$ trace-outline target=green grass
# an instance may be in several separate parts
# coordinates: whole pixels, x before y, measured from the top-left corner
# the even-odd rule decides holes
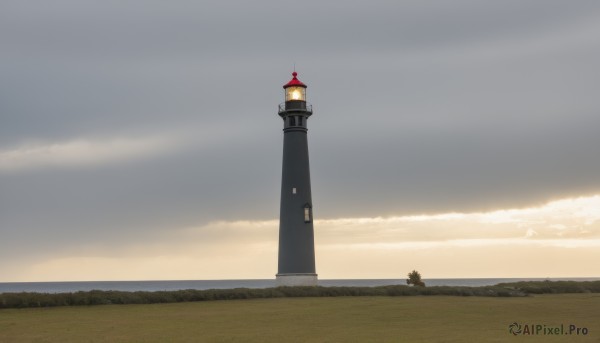
[[[11,309],[0,310],[0,342],[233,342],[429,342],[433,341],[456,342],[600,342],[600,294],[582,294],[538,295],[527,297],[458,297],[454,296],[370,297],[282,298],[135,305],[120,305]],[[522,323],[536,323],[550,325],[573,324],[590,329],[587,336],[535,336],[515,337],[509,334],[508,325],[515,321]]]

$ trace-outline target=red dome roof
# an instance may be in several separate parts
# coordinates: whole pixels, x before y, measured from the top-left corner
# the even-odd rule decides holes
[[[297,72],[294,71],[292,74],[293,78],[288,83],[283,86],[284,89],[290,87],[294,86],[298,87],[302,87],[307,88],[307,86],[297,79]]]

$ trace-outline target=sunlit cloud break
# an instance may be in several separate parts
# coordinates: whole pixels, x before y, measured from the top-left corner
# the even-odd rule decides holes
[[[329,241],[353,243],[379,243],[402,242],[401,246],[408,246],[413,242],[434,241],[443,242],[471,240],[487,245],[495,240],[519,240],[530,241],[555,240],[552,245],[559,245],[563,242],[571,247],[576,239],[600,239],[600,196],[595,196],[558,200],[536,207],[473,213],[459,213],[390,217],[333,219],[317,221],[322,241]],[[421,243],[414,246],[423,246]]]
[[[135,160],[164,153],[178,146],[180,142],[166,135],[161,135],[132,138],[123,138],[119,137],[100,139],[76,139],[65,141],[45,143],[30,143],[14,148],[0,151],[0,172],[7,172],[46,167],[64,167],[91,166],[109,163]]]
[[[169,154],[187,149],[192,149],[196,151],[210,147],[214,148],[227,141],[227,137],[222,133],[226,130],[230,133],[237,134],[236,130],[217,125],[206,125],[202,127],[190,126],[175,126],[168,128],[162,128],[161,132],[122,136],[94,137],[81,137],[57,141],[33,141],[9,148],[0,147],[0,173],[9,173],[25,170],[45,168],[68,168],[94,166],[117,163],[122,164]]]
[[[538,207],[475,213],[456,213],[389,217],[324,219],[315,221],[316,247],[318,272],[324,278],[395,278],[402,272],[416,268],[429,277],[539,277],[600,276],[600,267],[588,262],[600,259],[600,195],[554,201]],[[165,229],[165,235],[148,240],[127,243],[97,242],[80,246],[78,250],[62,251],[34,265],[20,267],[13,277],[22,280],[43,280],[138,279],[201,279],[272,278],[276,269],[278,220],[248,221],[233,221],[215,221],[202,226]],[[83,263],[91,268],[80,268]]]

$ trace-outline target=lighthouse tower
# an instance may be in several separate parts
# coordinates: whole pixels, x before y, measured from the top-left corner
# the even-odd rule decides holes
[[[315,269],[314,234],[308,148],[307,139],[307,122],[312,113],[312,106],[306,102],[306,90],[307,86],[297,79],[297,74],[294,70],[292,80],[283,86],[285,94],[285,102],[279,105],[279,115],[283,120],[284,126],[283,131],[284,135],[281,198],[280,212],[278,271],[276,278],[279,285],[288,286],[313,286],[317,284],[317,275]]]

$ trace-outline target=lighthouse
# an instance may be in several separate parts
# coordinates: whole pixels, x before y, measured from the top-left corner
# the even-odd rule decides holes
[[[285,102],[279,105],[278,115],[283,119],[283,153],[280,216],[277,284],[283,286],[313,286],[317,284],[317,276],[315,268],[314,234],[308,147],[307,136],[307,122],[312,113],[312,106],[306,102],[306,85],[297,78],[295,70],[292,74],[293,78],[284,86]]]

